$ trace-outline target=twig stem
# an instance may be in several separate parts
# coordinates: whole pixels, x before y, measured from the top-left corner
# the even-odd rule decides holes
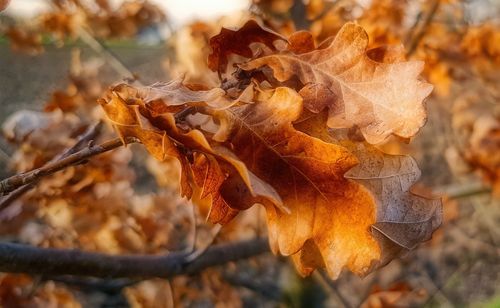
[[[432,21],[438,9],[440,4],[440,0],[434,0],[430,9],[424,21],[423,22],[419,32],[418,32],[414,35],[409,43],[408,51],[407,53],[407,57],[410,57],[416,50],[420,42],[426,33],[428,27]]]
[[[100,132],[100,130],[102,127],[102,122],[99,122],[88,127],[86,131],[81,135],[78,138],[75,144],[50,160],[49,163],[57,161],[77,152],[80,149],[87,143],[95,139]],[[20,187],[13,191],[7,196],[0,201],[0,211],[6,208],[16,200],[30,190],[35,187],[39,180],[38,180],[28,184]]]
[[[92,157],[117,148],[123,145],[121,138],[117,138],[98,145],[90,145],[82,150],[72,154],[64,158],[54,162],[51,162],[37,169],[13,176],[3,180],[0,183],[0,194],[7,194],[24,185],[27,185],[35,182],[46,176],[53,174],[70,166],[79,164],[84,162],[88,159]],[[135,138],[126,138],[125,143],[133,143],[137,141]]]

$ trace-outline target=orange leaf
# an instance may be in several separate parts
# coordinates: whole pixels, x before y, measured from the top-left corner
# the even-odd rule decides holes
[[[343,177],[344,173],[358,162],[344,147],[324,142],[293,129],[292,123],[302,113],[302,99],[293,89],[280,87],[272,91],[262,89],[255,103],[231,107],[224,111],[230,123],[220,128],[230,132],[222,134],[230,137],[227,141],[235,153],[248,167],[253,172],[277,190],[289,212],[279,211],[274,207],[266,206],[271,247],[275,253],[291,255],[301,252],[303,256],[311,255],[309,262],[306,257],[296,259],[299,271],[305,275],[310,273],[317,265],[324,264],[332,277],[337,277],[344,266],[357,273],[366,273],[372,261],[379,258],[380,252],[378,245],[370,234],[370,225],[375,222],[375,207],[374,200],[368,191],[360,185]]]

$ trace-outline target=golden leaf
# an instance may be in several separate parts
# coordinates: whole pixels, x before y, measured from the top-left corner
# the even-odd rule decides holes
[[[366,273],[372,261],[378,259],[380,255],[379,246],[370,234],[370,225],[374,223],[376,214],[374,200],[366,189],[353,181],[344,178],[343,174],[358,162],[344,147],[324,142],[293,129],[292,123],[302,113],[302,99],[293,89],[280,87],[273,91],[264,91],[259,94],[256,103],[231,107],[224,111],[230,123],[220,129],[229,130],[227,142],[234,152],[247,166],[255,174],[276,189],[290,213],[279,211],[274,207],[266,206],[270,243],[273,251],[286,255],[293,255],[300,251],[306,254],[317,251],[314,255],[315,265],[323,263],[332,277],[337,277],[344,266],[357,273]],[[297,258],[296,262],[301,273],[307,275],[315,268]]]

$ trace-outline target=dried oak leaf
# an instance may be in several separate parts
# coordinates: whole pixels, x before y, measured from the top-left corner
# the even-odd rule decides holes
[[[212,147],[201,131],[195,129],[184,131],[177,127],[173,113],[168,112],[168,101],[155,101],[150,105],[144,102],[140,94],[144,93],[144,89],[138,89],[122,84],[111,89],[105,98],[99,100],[107,116],[121,137],[136,137],[141,141],[152,156],[161,161],[165,160],[168,156],[177,158],[181,165],[181,194],[189,198],[194,198],[200,201],[207,198],[211,208],[208,218],[212,223],[224,223],[228,221],[240,210],[247,209],[256,203],[273,204],[281,207],[281,199],[272,187],[262,181],[246,168],[244,164],[228,150],[220,147]],[[199,91],[198,100],[194,100],[195,92],[188,96],[189,90],[178,84],[177,95],[173,95],[174,89],[170,87],[168,92],[174,105],[179,97],[190,97],[189,102],[201,103],[202,99],[212,97],[213,93],[209,91],[205,92],[205,98],[200,94],[204,91]]]
[[[324,264],[332,277],[337,277],[345,265],[355,273],[365,274],[372,261],[380,258],[379,246],[370,233],[370,226],[375,223],[376,213],[374,199],[362,185],[343,177],[344,173],[357,164],[357,159],[344,147],[324,142],[294,129],[292,122],[298,118],[302,112],[302,99],[293,89],[282,87],[272,90],[261,90],[255,103],[231,107],[223,111],[229,123],[221,128],[229,131],[220,135],[227,137],[226,141],[234,152],[247,166],[255,174],[276,189],[290,213],[279,211],[274,207],[266,206],[270,244],[273,251],[285,255],[292,255],[302,250],[305,255],[314,252],[315,260],[319,260],[317,266]],[[296,262],[301,273],[305,275],[315,269],[302,265],[300,258]]]
[[[421,173],[415,160],[409,156],[384,154],[370,145],[356,144],[346,145],[361,163],[347,172],[344,176],[363,185],[372,193],[377,205],[377,215],[376,222],[371,227],[372,233],[379,243],[382,250],[382,256],[377,265],[382,267],[399,254],[413,249],[421,242],[429,240],[433,232],[442,224],[442,203],[440,199],[431,199],[413,192],[412,187],[420,177]]]
[[[328,98],[329,118],[327,123],[330,128],[346,128],[358,125],[366,140],[370,143],[379,143],[383,141],[391,134],[403,137],[412,137],[424,124],[427,116],[422,101],[432,92],[432,85],[418,79],[418,75],[423,70],[423,62],[419,61],[388,63],[382,63],[374,61],[367,55],[368,37],[362,27],[353,23],[346,23],[327,47],[301,54],[295,54],[287,51],[261,57],[239,65],[243,70],[251,70],[264,66],[268,66],[273,69],[274,77],[280,81],[285,81],[296,75],[304,85],[315,84],[321,84],[318,89],[328,88],[334,95]],[[316,91],[307,91],[306,100],[312,95],[316,95]],[[319,104],[324,104],[324,100],[319,100]]]
[[[442,217],[442,205],[439,199],[429,199],[412,192],[412,186],[420,178],[420,171],[414,159],[408,156],[388,155],[381,152],[374,147],[366,143],[355,143],[349,140],[335,140],[323,124],[326,114],[308,119],[296,125],[297,129],[305,132],[326,142],[343,145],[360,163],[344,174],[345,179],[357,182],[368,190],[374,201],[376,209],[376,217],[374,223],[370,226],[372,236],[377,242],[380,248],[381,254],[379,259],[371,264],[371,268],[364,272],[369,271],[386,264],[399,254],[412,249],[418,244],[423,241],[429,240],[432,234],[441,223]],[[293,256],[300,273],[308,274],[317,267],[324,267],[319,251],[308,241],[300,252]]]
[[[255,43],[262,43],[272,50],[276,50],[274,43],[277,40],[282,40],[286,41],[286,39],[271,30],[263,28],[255,20],[250,20],[238,30],[231,30],[226,28],[222,28],[219,34],[211,38],[209,43],[212,50],[208,57],[208,66],[212,71],[225,72],[228,62],[229,55],[236,54],[248,58],[254,57],[254,53],[250,47],[250,44]]]

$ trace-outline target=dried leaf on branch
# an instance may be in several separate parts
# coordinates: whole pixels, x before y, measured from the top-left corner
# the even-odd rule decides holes
[[[348,23],[335,38],[317,47],[311,35],[303,31],[292,35],[283,49],[276,49],[272,43],[280,38],[251,21],[238,30],[224,30],[211,42],[213,70],[226,70],[227,56],[234,53],[251,60],[238,66],[256,74],[245,74],[237,67],[229,67],[227,73],[235,82],[225,84],[226,90],[186,84],[180,80],[139,88],[122,85],[113,88],[101,103],[108,117],[123,137],[132,136],[139,138],[153,156],[162,161],[167,156],[176,157],[182,165],[181,185],[183,194],[199,204],[209,203],[208,220],[227,224],[238,212],[260,202],[266,208],[270,245],[275,253],[292,256],[300,273],[306,275],[318,268],[326,268],[332,278],[337,278],[344,267],[358,274],[364,275],[422,241],[428,240],[441,221],[441,204],[439,200],[430,200],[411,194],[410,189],[421,174],[415,163],[410,157],[389,156],[358,140],[340,140],[330,136],[322,113],[326,106],[329,110],[328,126],[349,128],[357,125],[368,142],[381,142],[391,134],[407,137],[414,136],[426,118],[422,102],[432,88],[417,77],[423,63],[403,61],[403,48],[387,47],[367,51],[367,37],[362,27]],[[266,51],[256,53],[249,47],[254,41],[269,45]],[[300,82],[287,82],[296,77]],[[271,67],[273,72],[267,71],[263,66]],[[238,42],[231,46],[237,34]]]

